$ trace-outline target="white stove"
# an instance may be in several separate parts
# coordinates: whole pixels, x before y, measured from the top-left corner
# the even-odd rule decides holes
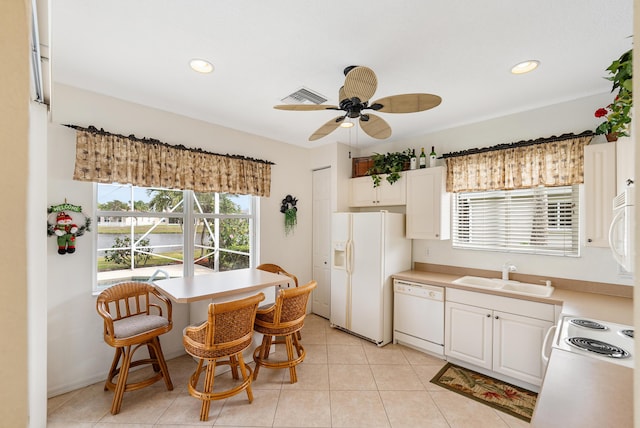
[[[634,330],[632,326],[568,315],[561,315],[552,346],[556,348],[633,368],[634,364],[633,352],[634,348]]]

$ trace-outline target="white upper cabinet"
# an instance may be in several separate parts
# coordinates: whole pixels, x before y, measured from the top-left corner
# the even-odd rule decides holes
[[[408,171],[406,175],[407,183],[406,223],[407,239],[434,239],[445,240],[450,238],[450,194],[445,191],[446,175],[446,167],[440,166],[430,168]]]
[[[373,187],[373,179],[369,176],[353,178],[349,180],[350,189],[349,196],[349,205],[352,207],[392,206],[397,205],[405,205],[406,201],[406,180],[405,173],[402,172],[399,179],[391,185],[386,179],[386,175],[382,175],[379,187]]]
[[[615,142],[616,148],[616,194],[622,193],[627,186],[629,180],[635,182],[635,170],[634,166],[635,152],[633,139],[629,137],[621,137]]]
[[[616,143],[604,143],[602,144],[590,144],[585,147],[584,162],[585,218],[585,245],[593,247],[608,247],[608,232],[612,217],[612,201],[616,194]]]

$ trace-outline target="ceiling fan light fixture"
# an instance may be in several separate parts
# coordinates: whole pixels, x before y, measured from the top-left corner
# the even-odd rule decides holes
[[[532,71],[538,67],[540,63],[540,61],[536,60],[528,60],[519,63],[515,65],[511,68],[511,73],[514,74],[524,74]]]
[[[340,125],[340,127],[345,128],[350,128],[354,126],[354,123],[350,121],[343,121]]]
[[[195,59],[190,60],[189,64],[192,70],[196,71],[197,72],[205,74],[210,73],[212,72],[214,68],[212,64],[209,62],[205,60],[197,58],[193,58]]]

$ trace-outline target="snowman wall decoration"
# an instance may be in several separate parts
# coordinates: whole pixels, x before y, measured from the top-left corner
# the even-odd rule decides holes
[[[56,236],[57,244],[57,251],[59,255],[72,254],[76,251],[76,238],[83,235],[85,231],[90,231],[90,218],[84,215],[80,206],[77,206],[66,203],[55,206],[51,206],[48,210],[47,225],[47,232],[48,236]],[[79,226],[80,220],[83,220],[84,224]]]

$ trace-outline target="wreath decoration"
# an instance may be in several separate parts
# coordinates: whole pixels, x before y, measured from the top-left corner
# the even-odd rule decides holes
[[[82,211],[81,206],[78,206],[64,202],[63,204],[50,206],[47,210],[47,236],[54,236],[55,232],[56,218],[58,213],[63,212],[72,213],[71,217],[75,219],[78,217],[82,217],[82,225],[79,224],[78,229],[73,235],[76,237],[82,236],[86,232],[90,231],[91,222],[91,218],[85,215]],[[79,220],[77,223],[81,223]]]
[[[282,201],[280,209],[280,212],[284,214],[285,216],[284,224],[285,228],[285,234],[288,235],[293,232],[297,223],[297,209],[296,205],[298,200],[290,195],[286,195],[286,196]]]

